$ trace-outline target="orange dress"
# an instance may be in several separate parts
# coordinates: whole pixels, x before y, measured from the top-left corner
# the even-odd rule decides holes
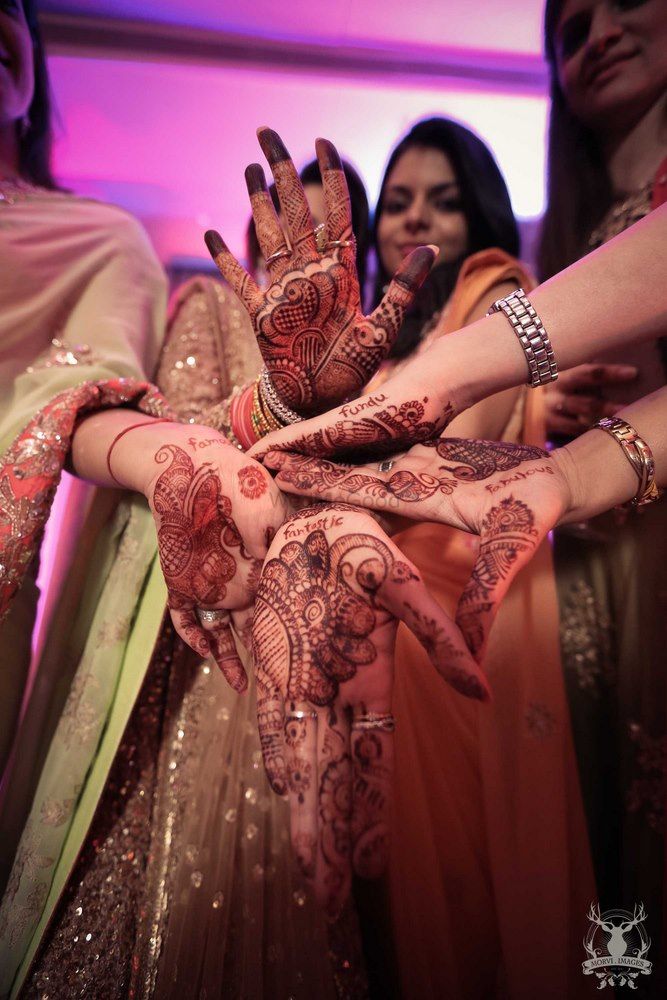
[[[521,1000],[573,997],[590,992],[591,982],[582,975],[582,939],[587,926],[586,914],[595,891],[559,653],[557,600],[550,546],[546,541],[509,590],[492,631],[485,663],[495,699],[483,707],[460,697],[441,681],[415,638],[401,625],[397,645],[394,701],[396,773],[390,888],[395,946],[403,995],[410,1000],[469,1000],[498,996]],[[405,530],[394,541],[420,569],[432,594],[452,616],[475,559],[478,538],[446,526],[422,523]],[[530,288],[530,279],[516,261],[497,249],[469,257],[433,335],[443,335],[464,325],[477,304],[498,282],[512,280]],[[544,439],[542,391],[525,390],[517,403],[501,439],[542,446]]]

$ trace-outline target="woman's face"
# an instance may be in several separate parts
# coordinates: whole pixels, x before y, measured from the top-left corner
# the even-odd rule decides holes
[[[667,90],[667,0],[565,0],[556,28],[555,47],[559,82],[569,108],[578,119],[595,131],[620,131],[632,127]]]
[[[462,209],[460,188],[451,161],[441,150],[425,147],[411,147],[401,156],[389,174],[383,193],[377,237],[379,255],[385,271],[391,275],[407,255],[418,246],[433,244],[439,247],[438,263],[455,261],[466,254],[468,241],[468,225]]]

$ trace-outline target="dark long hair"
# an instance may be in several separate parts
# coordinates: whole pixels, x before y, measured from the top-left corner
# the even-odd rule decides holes
[[[52,129],[51,98],[46,58],[37,18],[37,7],[36,0],[22,0],[25,15],[32,39],[34,70],[34,91],[28,114],[29,123],[25,129],[22,122],[17,123],[19,142],[19,169],[21,177],[35,184],[52,189],[57,188],[51,168]]]
[[[384,173],[374,219],[372,236],[377,258],[377,275],[374,288],[373,305],[378,303],[391,276],[384,269],[378,250],[377,232],[383,208],[384,193],[389,176],[400,158],[411,148],[432,148],[442,151],[451,162],[460,188],[462,207],[468,226],[468,243],[465,256],[454,262],[437,265],[430,273],[405,319],[391,354],[394,358],[403,357],[414,349],[435,313],[441,309],[452,292],[465,257],[487,248],[498,247],[517,257],[520,247],[519,233],[506,184],[491,152],[482,140],[466,127],[450,119],[434,117],[417,122],[391,153]]]
[[[597,141],[592,131],[576,119],[568,108],[558,80],[555,41],[556,30],[564,0],[547,0],[544,18],[544,48],[549,69],[551,101],[548,130],[547,177],[547,206],[543,217],[537,249],[537,266],[539,278],[544,280],[571,264],[586,252],[589,235],[603,218],[613,202],[612,184]]]
[[[343,169],[347,182],[351,206],[352,225],[357,244],[356,259],[358,277],[363,300],[367,269],[367,261],[370,242],[370,212],[368,198],[364,184],[356,170],[344,159]],[[246,233],[246,259],[250,269],[255,272],[262,256],[253,219],[251,216]],[[322,185],[318,161],[314,159],[302,169],[299,176],[303,185],[311,184]],[[276,210],[280,212],[280,205],[275,187],[273,183],[269,189]]]

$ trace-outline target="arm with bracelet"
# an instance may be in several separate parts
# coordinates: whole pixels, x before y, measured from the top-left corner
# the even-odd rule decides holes
[[[311,455],[330,455],[348,450],[395,451],[437,434],[460,412],[495,393],[525,383],[534,386],[553,382],[558,372],[588,361],[608,349],[661,336],[667,326],[667,286],[664,280],[664,247],[667,236],[667,206],[663,206],[612,240],[524,296],[511,295],[488,316],[435,342],[431,347],[405,365],[401,371],[382,385],[381,399],[371,393],[356,400],[353,413],[349,404],[268,436],[250,452],[257,458],[271,449],[292,450]]]

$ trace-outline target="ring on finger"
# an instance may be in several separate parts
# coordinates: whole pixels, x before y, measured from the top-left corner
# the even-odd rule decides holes
[[[313,710],[292,710],[286,714],[285,719],[286,722],[293,721],[301,721],[305,719],[317,719],[318,717],[317,713]]]
[[[393,459],[388,459],[380,462],[378,466],[378,471],[385,473],[391,471],[395,463]]]
[[[225,609],[205,609],[197,607],[196,609],[196,615],[202,625],[214,625],[224,621],[228,621],[230,617],[230,612]]]
[[[327,247],[326,228],[325,223],[321,222],[314,229],[314,233],[317,249],[321,253],[325,251]]]
[[[337,248],[341,248],[353,246],[356,246],[356,242],[354,238],[350,239],[344,240],[331,240],[326,243],[323,249],[328,250]]]
[[[396,726],[395,722],[395,718],[392,713],[384,713],[366,712],[354,716],[351,725],[351,730],[381,730],[387,732],[394,732]]]
[[[282,258],[291,256],[291,250],[285,248],[281,248],[273,253],[267,258],[265,262],[267,265],[278,260]]]

